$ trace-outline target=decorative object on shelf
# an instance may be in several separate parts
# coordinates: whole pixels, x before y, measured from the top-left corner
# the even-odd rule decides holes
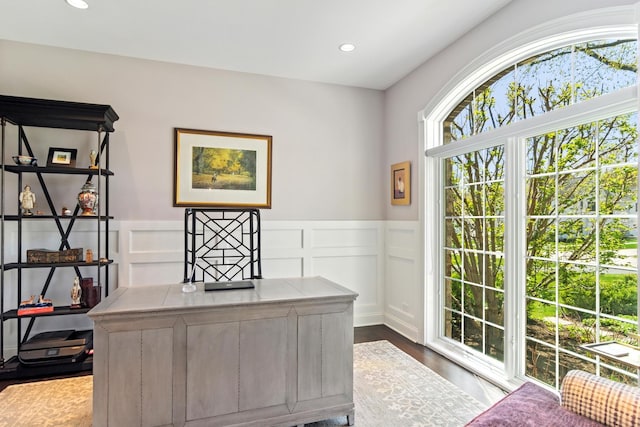
[[[175,128],[174,206],[209,207],[244,207],[271,208],[271,164],[272,136]]]
[[[78,201],[79,205],[82,210],[81,215],[86,216],[94,216],[98,205],[98,195],[95,186],[88,179],[83,186],[80,193],[78,195]]]
[[[29,300],[25,300],[20,302],[19,307],[22,307],[31,305],[35,305],[35,295],[31,295],[30,299]]]
[[[32,208],[33,210],[35,205],[36,199],[35,194],[31,191],[31,187],[29,185],[25,185],[23,191],[19,193],[19,197],[20,205],[22,209],[22,215],[32,215]]]
[[[89,263],[93,262],[93,253],[92,249],[87,249],[86,251],[85,262]]]
[[[63,206],[61,211],[61,215],[64,216],[70,216],[72,211],[65,206]]]
[[[35,295],[31,295],[31,299],[20,302],[17,312],[17,316],[31,315],[45,313],[54,311],[52,300],[44,297],[41,294],[37,302],[35,300]]]
[[[29,156],[23,155],[18,155],[16,156],[12,156],[12,158],[16,164],[21,165],[37,166],[37,158]]]
[[[101,286],[93,286],[87,289],[88,292],[85,298],[87,308],[92,308],[96,306],[101,300]]]
[[[98,168],[96,164],[97,154],[98,153],[94,150],[91,150],[89,155],[90,161],[89,169],[96,169]]]
[[[81,303],[82,289],[80,286],[80,279],[77,275],[74,280],[73,286],[70,293],[71,297],[71,303],[70,307],[73,308],[77,308],[81,307]]]
[[[391,165],[391,205],[410,205],[410,180],[411,178],[410,165],[409,161],[399,163]]]
[[[60,250],[34,249],[27,250],[27,263],[70,263],[82,261],[83,248],[72,248],[74,249]]]
[[[71,149],[51,147],[50,146],[47,161],[47,167],[69,167],[73,168],[76,164],[77,149]]]
[[[80,284],[82,290],[81,303],[83,307],[92,308],[96,305],[101,301],[101,286],[93,286],[93,278],[82,278],[81,281],[81,286]]]

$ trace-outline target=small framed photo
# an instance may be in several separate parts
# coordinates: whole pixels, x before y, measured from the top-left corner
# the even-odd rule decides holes
[[[410,164],[409,160],[404,162],[391,165],[391,205],[410,205],[410,183],[411,177]]]
[[[59,148],[54,147],[50,147],[48,152],[47,165],[49,167],[75,167],[76,161],[77,149]]]

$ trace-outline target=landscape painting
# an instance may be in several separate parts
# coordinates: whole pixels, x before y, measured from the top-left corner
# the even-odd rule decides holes
[[[214,188],[223,190],[256,191],[256,150],[242,150],[226,148],[210,148],[198,146],[194,146],[192,150],[192,189]]]
[[[271,151],[272,137],[267,135],[248,134],[175,128],[174,206],[213,207],[252,207],[271,208]]]

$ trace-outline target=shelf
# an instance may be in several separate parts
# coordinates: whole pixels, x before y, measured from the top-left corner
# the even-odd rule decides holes
[[[54,311],[35,314],[26,315],[18,316],[16,309],[6,311],[3,314],[4,319],[28,318],[37,317],[43,317],[58,316],[78,314],[82,314],[86,313],[91,309],[86,307],[76,308],[70,308],[70,306],[55,306]]]
[[[3,205],[0,213],[2,252],[14,247],[17,254],[9,259],[19,262],[0,263],[0,297],[4,298],[4,307],[0,307],[0,362],[4,360],[4,365],[0,366],[0,379],[7,377],[22,377],[63,374],[92,369],[92,358],[87,358],[87,363],[81,361],[70,363],[53,359],[50,364],[37,366],[23,365],[15,357],[5,361],[6,337],[5,321],[10,320],[9,328],[15,337],[18,349],[31,338],[32,332],[53,323],[52,318],[58,316],[79,315],[70,319],[72,324],[85,315],[91,308],[72,308],[68,305],[55,306],[51,312],[40,312],[18,316],[18,308],[7,301],[7,290],[11,295],[18,291],[17,301],[23,301],[22,294],[27,292],[22,286],[28,283],[30,294],[46,295],[48,291],[65,285],[55,273],[68,273],[70,267],[75,270],[75,275],[84,278],[85,272],[97,275],[99,298],[108,296],[110,268],[105,268],[114,262],[109,257],[109,222],[114,217],[109,215],[109,201],[103,205],[104,209],[96,215],[80,215],[80,209],[75,203],[71,208],[72,215],[63,215],[63,210],[58,210],[49,190],[53,188],[75,195],[81,190],[80,185],[75,192],[68,185],[68,181],[92,181],[105,196],[109,195],[109,178],[115,174],[109,168],[110,133],[114,131],[114,123],[120,118],[109,105],[82,103],[0,95],[0,115],[3,131],[1,136],[2,152],[8,156],[20,153],[34,156],[34,152],[46,153],[47,145],[51,154],[51,141],[34,151],[26,135],[25,127],[56,128],[95,132],[97,137],[97,144],[84,145],[96,154],[97,168],[89,167],[90,159],[77,163],[78,167],[47,163],[47,157],[39,157],[41,165],[24,165],[0,159],[0,175],[12,174],[11,182],[2,181],[2,193],[15,184],[18,194],[23,188],[23,178],[29,181],[38,180],[47,203],[41,207],[43,215],[23,215],[19,205],[12,203],[9,210]],[[30,227],[44,221],[46,230],[56,230],[59,234],[58,250],[69,249],[69,241],[77,226],[80,230],[83,242],[90,242],[92,238],[97,238],[98,253],[93,262],[80,261],[52,263],[29,263],[24,255],[24,248],[34,246],[35,242],[44,240],[38,233],[31,233]],[[16,125],[18,140],[17,145],[8,146],[4,130],[6,124]],[[13,222],[8,231],[4,228],[8,222]],[[37,272],[24,271],[28,269],[45,269]],[[37,273],[38,279],[31,279],[32,273]],[[5,237],[11,234],[11,244]],[[70,259],[84,258],[78,255]],[[7,273],[8,269],[16,272],[11,274]],[[68,175],[66,180],[57,179]],[[59,267],[67,270],[56,271]]]
[[[3,367],[0,367],[0,380],[19,378],[24,378],[47,377],[59,375],[66,375],[81,372],[91,373],[93,364],[93,356],[89,355],[81,362],[52,365],[29,367],[21,364],[16,355],[6,361]]]
[[[8,96],[2,95],[0,99],[0,117],[5,117],[12,123],[27,126],[58,128],[93,131],[104,130],[108,132],[114,132],[113,124],[120,118],[109,105],[91,104],[75,102]]]
[[[43,173],[48,174],[81,175],[100,175],[104,176],[107,175],[111,176],[115,175],[112,171],[105,169],[75,168],[71,167],[48,167],[21,165],[4,164],[4,168],[7,172],[18,173]]]
[[[41,268],[64,267],[73,267],[96,266],[100,265],[104,266],[113,263],[113,260],[109,259],[110,260],[99,262],[98,261],[88,262],[81,261],[75,262],[46,263],[7,263],[3,266],[5,270],[10,270],[20,268],[24,269],[31,268]]]
[[[107,219],[111,220],[115,218],[113,216],[81,215],[37,215],[5,215],[4,218],[7,221],[27,220],[50,219],[48,220],[57,218],[65,220],[75,219],[86,220],[88,219],[93,220],[99,219],[99,220],[103,221]]]

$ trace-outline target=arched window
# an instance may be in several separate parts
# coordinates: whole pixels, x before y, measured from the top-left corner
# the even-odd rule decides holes
[[[637,48],[635,40],[616,40],[598,40],[579,43],[551,50],[516,63],[493,76],[468,94],[449,114],[443,124],[443,135],[445,144],[529,118],[636,84],[637,64]]]
[[[435,265],[435,333],[431,341],[456,357],[481,361],[489,369],[501,371],[506,378],[528,376],[557,388],[568,370],[578,368],[632,383],[637,382],[637,369],[596,356],[580,346],[613,339],[637,345],[638,319],[637,205],[638,193],[637,42],[635,37],[604,37],[599,35],[530,55],[525,55],[458,98],[456,106],[427,119],[428,137],[441,139],[426,151],[432,173],[427,190],[435,192],[439,207],[428,226],[439,249],[428,253]]]

